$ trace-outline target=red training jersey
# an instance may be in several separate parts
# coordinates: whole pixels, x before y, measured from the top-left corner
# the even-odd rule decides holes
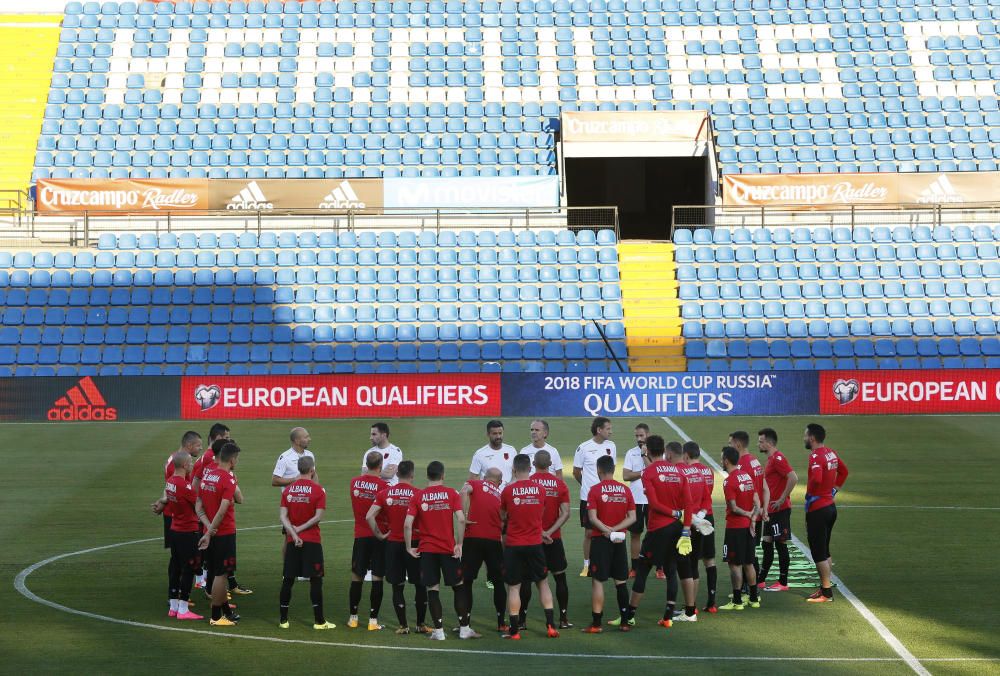
[[[665,527],[677,520],[671,513],[677,510],[683,511],[683,527],[690,527],[693,511],[697,511],[697,506],[692,497],[686,477],[679,466],[662,459],[654,462],[645,468],[641,477],[649,505],[648,527],[650,531]]]
[[[558,518],[561,505],[570,503],[570,496],[568,487],[562,479],[548,472],[532,474],[531,478],[542,487],[545,493],[542,526],[543,530],[548,530]],[[551,535],[552,540],[561,539],[561,529],[556,529]]]
[[[687,482],[690,494],[692,515],[701,509],[705,501],[705,494],[706,487],[704,483],[704,476],[696,465],[692,464],[680,464],[678,465]],[[711,501],[710,493],[707,500]]]
[[[766,510],[767,506],[764,503],[763,489],[764,485],[764,469],[759,460],[750,453],[748,453],[740,456],[738,465],[740,471],[744,471],[750,474],[754,483],[755,490],[760,500],[762,508]]]
[[[214,452],[210,449],[208,449],[195,461],[190,479],[201,481],[204,473],[208,469],[216,465]]]
[[[587,500],[587,509],[596,511],[597,518],[606,526],[612,528],[625,519],[629,512],[636,509],[633,495],[629,487],[622,483],[612,479],[599,482],[590,489]],[[591,534],[598,537],[603,536],[603,532],[595,528]]]
[[[705,489],[698,510],[705,510],[707,516],[713,514],[712,498],[714,490],[715,478],[714,471],[709,467],[699,462],[696,462],[691,465],[698,468],[702,476]]]
[[[752,475],[736,467],[724,481],[724,495],[726,502],[726,528],[750,528],[750,517],[733,513],[730,506],[730,500],[735,501],[737,507],[748,512],[753,512],[754,498],[756,491]]]
[[[379,517],[385,516],[389,531],[388,540],[392,542],[404,542],[404,521],[410,505],[418,491],[412,484],[401,483],[385,488],[378,493],[374,504],[380,508]],[[419,533],[415,527],[411,538],[415,541],[419,540]]]
[[[380,477],[371,475],[361,475],[354,478],[350,483],[351,504],[355,522],[354,533],[354,538],[373,537],[373,534],[366,520],[367,513],[376,499],[378,493],[390,485]],[[386,516],[380,512],[377,522],[384,532],[387,524]]]
[[[465,534],[466,538],[479,538],[498,541],[502,540],[502,527],[500,515],[501,495],[499,488],[492,483],[484,480],[472,480],[468,482],[472,490],[469,494],[469,509]]]
[[[199,531],[199,521],[197,517],[195,506],[197,495],[186,477],[178,475],[172,475],[166,482],[165,490],[172,519],[171,524],[171,531],[188,533]]]
[[[544,509],[545,496],[543,488],[536,482],[529,479],[509,483],[502,492],[501,505],[507,516],[506,546],[528,546],[541,544],[542,521]]]
[[[765,469],[765,477],[769,490],[771,501],[777,500],[785,491],[788,483],[788,476],[793,470],[784,455],[780,452],[776,452],[769,457]],[[782,511],[791,508],[790,495],[778,507],[776,511]]]
[[[167,459],[164,468],[164,479],[167,481],[174,476],[173,453],[167,457]]]
[[[848,469],[846,465],[834,450],[823,446],[812,450],[808,463],[809,467],[806,494],[817,498],[810,506],[808,511],[815,511],[824,507],[834,504],[832,490],[843,486],[848,475]]]
[[[205,513],[209,521],[213,521],[223,500],[228,500],[230,504],[218,528],[217,535],[226,535],[235,534],[235,502],[234,498],[237,485],[236,477],[229,471],[223,470],[216,465],[204,473],[199,490]]]
[[[309,479],[298,479],[284,488],[281,497],[280,505],[287,509],[288,519],[292,525],[298,527],[313,518],[318,510],[326,508],[326,493],[323,487]],[[321,542],[320,528],[318,523],[298,533],[299,537],[304,541],[317,543]],[[291,535],[286,534],[286,542],[293,542]]]
[[[416,494],[409,504],[407,515],[415,516],[414,529],[419,528],[421,535],[418,548],[420,552],[449,554],[453,555],[455,546],[454,529],[454,513],[463,511],[460,495],[455,489],[441,485],[429,486]]]

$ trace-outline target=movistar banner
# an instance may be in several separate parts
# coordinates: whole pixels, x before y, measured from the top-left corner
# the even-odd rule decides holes
[[[559,180],[557,176],[515,176],[509,177],[409,178],[391,177],[384,178],[384,205],[388,208],[488,208],[559,207]]]
[[[504,374],[502,381],[502,408],[504,416],[646,416],[798,415],[815,414],[819,409],[819,372],[787,371],[783,372],[754,372],[704,373],[693,372],[646,374]]]

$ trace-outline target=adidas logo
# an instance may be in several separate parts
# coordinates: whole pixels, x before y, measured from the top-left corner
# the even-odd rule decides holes
[[[74,386],[67,391],[65,395],[56,400],[53,406],[46,414],[49,421],[113,421],[118,419],[118,412],[116,408],[108,406],[106,401],[91,378],[88,376],[83,378]]]
[[[348,181],[344,180],[324,198],[318,207],[324,209],[362,209],[366,207],[366,203],[359,198]]]
[[[270,210],[274,208],[272,203],[269,202],[260,187],[256,181],[252,181],[242,190],[236,195],[232,197],[226,207],[227,210]]]
[[[943,174],[939,174],[937,178],[922,191],[918,195],[916,201],[922,204],[961,203],[966,201],[965,197],[957,191],[947,176]]]

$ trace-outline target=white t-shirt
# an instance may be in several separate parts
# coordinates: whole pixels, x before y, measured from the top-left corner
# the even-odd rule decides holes
[[[617,462],[617,452],[615,443],[609,440],[599,444],[592,439],[581,444],[576,450],[574,456],[574,467],[582,468],[582,479],[580,495],[580,499],[585,501],[591,488],[599,482],[596,467],[597,458],[603,455],[608,455]]]
[[[362,472],[367,471],[366,460],[367,454],[373,451],[381,452],[383,456],[383,467],[387,465],[398,465],[403,459],[402,451],[396,446],[390,443],[385,449],[374,446],[367,450],[362,458],[361,466]],[[394,475],[388,481],[390,485],[396,485],[398,482],[398,477]]]
[[[625,455],[623,462],[623,468],[635,472],[642,473],[646,466],[642,457],[643,450],[637,446],[628,450]],[[641,478],[629,482],[633,497],[636,504],[648,504]]]
[[[291,479],[299,476],[298,463],[299,458],[303,455],[314,458],[313,453],[306,448],[301,456],[294,448],[289,448],[278,457],[273,473],[274,476],[285,479]]]
[[[512,466],[513,458],[517,453],[514,447],[504,443],[499,450],[495,450],[488,445],[482,447],[475,452],[469,469],[470,473],[478,474],[481,480],[488,469],[495,467],[500,469],[502,473],[502,483],[501,488],[511,481],[512,475]]]
[[[551,474],[563,469],[563,467],[560,456],[557,450],[547,443],[542,447],[537,448],[530,444],[520,450],[521,454],[528,455],[533,464],[535,455],[538,451],[545,450],[550,454],[551,460],[551,464],[549,470]]]

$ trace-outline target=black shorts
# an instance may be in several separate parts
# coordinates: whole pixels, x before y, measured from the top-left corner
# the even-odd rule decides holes
[[[789,540],[791,536],[790,527],[791,509],[785,509],[769,514],[769,520],[765,526],[765,536],[770,536],[774,542],[785,542]]]
[[[495,584],[502,584],[504,560],[502,545],[500,541],[481,538],[465,538],[463,545],[462,568],[463,578],[466,583],[477,579],[480,568],[485,563],[486,567],[487,579]]]
[[[532,583],[539,582],[546,578],[548,572],[543,545],[536,545],[509,546],[504,549],[504,581],[509,585],[519,585],[523,583]]]
[[[580,525],[589,531],[593,527],[590,521],[587,505],[587,500],[581,498],[579,510],[580,518]]]
[[[696,529],[692,528],[692,539],[693,553],[697,552],[698,558],[703,560],[714,559],[716,555],[715,532],[709,535],[703,535]],[[709,514],[705,516],[705,520],[709,522],[714,526],[714,516]],[[697,566],[694,571],[696,579],[697,577]]]
[[[308,578],[324,576],[324,560],[322,544],[313,542],[303,542],[301,547],[295,546],[293,542],[288,542],[285,551],[283,574],[285,578],[292,578],[303,577]]]
[[[636,519],[634,523],[627,528],[629,532],[637,535],[642,533],[648,525],[648,504],[636,504]]]
[[[213,577],[228,576],[236,571],[236,534],[213,536],[210,540],[207,552],[208,569]]]
[[[193,532],[172,532],[170,539],[171,558],[180,566],[189,568],[191,570],[198,570],[201,565],[201,553],[197,546],[201,536],[199,532],[195,531]]]
[[[547,570],[554,573],[562,573],[568,568],[568,564],[562,539],[557,537],[551,544],[543,544],[543,548]]]
[[[462,581],[461,562],[451,554],[426,552],[421,552],[419,560],[422,580],[424,585],[429,588],[439,585],[443,576],[443,581],[446,586],[453,587],[457,585]]]
[[[352,553],[351,570],[356,576],[363,577],[369,569],[374,577],[383,577],[385,572],[385,541],[381,541],[373,536],[355,538]]]
[[[833,528],[837,518],[836,504],[832,504],[817,510],[806,513],[807,538],[813,560],[817,562],[831,558],[830,543]]]
[[[679,557],[676,549],[683,527],[681,521],[675,521],[667,526],[654,530],[647,531],[640,548],[640,557],[646,559],[657,567],[661,567],[666,570],[676,565],[680,577],[686,579],[692,577],[689,563],[685,557]]]
[[[163,514],[164,536],[164,549],[171,549],[171,542],[172,532],[171,527],[172,521],[172,517],[166,514]]]
[[[750,532],[749,528],[726,528],[723,552],[723,557],[729,564],[738,565],[749,565],[753,563],[755,552],[753,542],[753,538]]]
[[[611,579],[620,582],[627,580],[629,571],[628,546],[626,542],[614,543],[606,536],[593,536],[591,546],[590,570],[592,579],[602,582]]]
[[[392,585],[402,584],[408,581],[412,584],[421,584],[420,559],[413,557],[408,553],[404,542],[386,541],[385,546],[385,580]],[[419,543],[416,541],[412,541],[413,548],[417,548]]]

